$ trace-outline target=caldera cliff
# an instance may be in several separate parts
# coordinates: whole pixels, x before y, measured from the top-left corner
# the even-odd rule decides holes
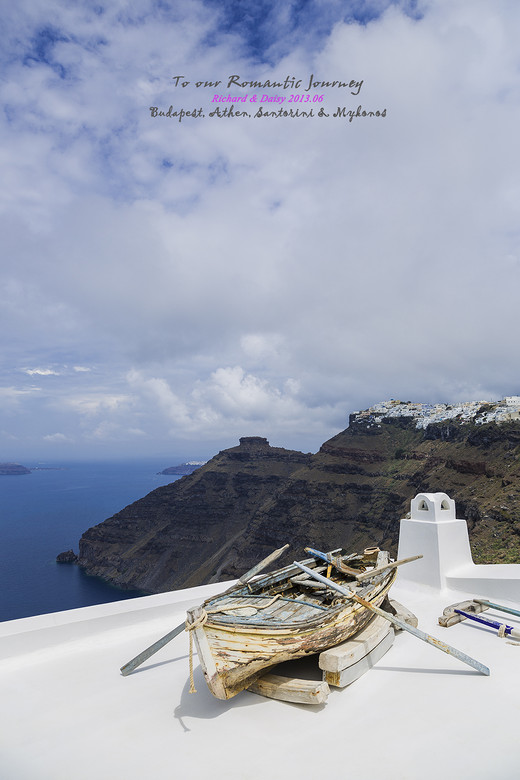
[[[520,562],[520,423],[509,410],[501,420],[489,419],[490,405],[479,405],[473,415],[424,416],[395,405],[378,412],[378,407],[351,416],[349,427],[322,445],[318,454],[308,454],[270,446],[266,439],[251,437],[241,438],[239,446],[221,452],[192,474],[156,490],[85,533],[81,539],[79,562],[87,573],[97,575],[119,587],[140,589],[150,593],[238,577],[275,548],[289,541],[292,546],[280,564],[301,556],[304,547],[357,549],[378,544],[396,554],[400,519],[408,512],[410,500],[419,492],[446,491],[456,502],[458,516],[467,518],[475,562]]]

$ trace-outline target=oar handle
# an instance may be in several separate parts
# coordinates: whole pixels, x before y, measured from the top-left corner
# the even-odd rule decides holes
[[[497,604],[484,599],[476,598],[475,597],[474,601],[488,608],[496,609],[516,616],[520,616],[520,610],[509,607],[502,605]]]

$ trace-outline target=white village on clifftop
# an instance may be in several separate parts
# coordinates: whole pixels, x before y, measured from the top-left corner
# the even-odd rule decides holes
[[[520,396],[506,396],[503,400],[497,402],[477,401],[462,402],[457,404],[439,404],[404,402],[397,400],[382,401],[366,410],[355,413],[356,421],[361,422],[365,421],[369,424],[380,424],[384,418],[410,417],[415,419],[417,428],[426,428],[429,424],[453,420],[457,422],[481,424],[492,422],[499,423],[520,419]]]

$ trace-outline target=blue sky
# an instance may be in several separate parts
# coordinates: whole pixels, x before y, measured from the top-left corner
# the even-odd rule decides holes
[[[347,425],[349,413],[386,398],[430,401],[493,400],[519,392],[518,352],[520,55],[517,44],[520,8],[513,0],[302,2],[80,2],[25,0],[2,8],[0,154],[2,259],[0,269],[0,461],[138,455],[208,457],[246,435],[265,435],[273,444],[311,451]],[[286,96],[291,89],[225,89],[230,75],[248,81],[302,79],[302,92],[312,73],[315,81],[364,81],[357,96],[339,86],[314,90],[329,118],[211,118],[214,94]],[[387,110],[385,118],[332,118],[337,109]],[[152,118],[150,106],[167,111],[170,105],[205,117]],[[218,89],[194,86],[205,81],[223,81]],[[178,74],[190,84],[173,86]]]

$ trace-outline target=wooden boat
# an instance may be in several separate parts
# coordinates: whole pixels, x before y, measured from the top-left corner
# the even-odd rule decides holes
[[[371,610],[336,592],[301,571],[295,563],[271,573],[259,576],[246,584],[240,584],[187,612],[186,627],[195,641],[201,666],[210,691],[219,699],[228,699],[245,689],[270,668],[284,661],[316,653],[344,641],[365,627],[374,615]],[[300,562],[315,571],[324,573],[335,582],[348,588],[374,606],[380,606],[396,577],[396,570],[387,553],[371,548],[360,554],[346,555],[340,550],[324,553],[306,548],[312,556]]]

